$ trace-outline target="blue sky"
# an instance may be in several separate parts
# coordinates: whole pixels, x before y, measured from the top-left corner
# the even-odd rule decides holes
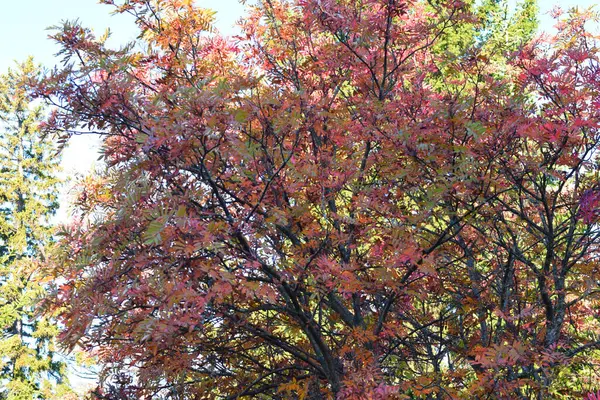
[[[106,28],[110,27],[113,34],[113,43],[122,43],[134,39],[136,35],[132,17],[127,15],[111,15],[112,7],[99,4],[94,0],[3,0],[0,16],[0,52],[0,71],[4,71],[15,60],[22,60],[32,54],[37,61],[47,65],[53,65],[55,61],[53,55],[59,48],[47,38],[49,32],[47,27],[59,24],[61,20],[71,20],[78,19],[86,26],[93,28],[97,34],[103,33]],[[199,0],[198,4],[217,10],[217,24],[221,31],[228,32],[243,13],[243,7],[235,0]]]

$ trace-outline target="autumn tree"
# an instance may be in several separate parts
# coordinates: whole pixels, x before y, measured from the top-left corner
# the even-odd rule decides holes
[[[61,281],[54,298],[65,322],[64,344],[85,346],[103,362],[105,381],[97,396],[196,398],[426,398],[569,398],[595,388],[598,383],[577,374],[597,371],[598,266],[595,253],[598,242],[598,95],[596,38],[584,29],[590,15],[578,12],[564,17],[554,40],[532,39],[527,23],[512,41],[513,25],[501,39],[471,4],[458,1],[331,0],[261,1],[250,7],[238,39],[224,39],[211,26],[212,14],[187,0],[104,2],[136,17],[143,46],[109,49],[87,29],[69,22],[53,36],[62,46],[65,67],[39,83],[37,92],[57,106],[46,127],[65,136],[90,131],[104,136],[105,174],[81,183],[78,220],[66,231],[52,268]],[[490,33],[460,44],[452,60],[442,49],[465,24]]]
[[[28,81],[39,77],[41,71],[30,58],[0,77],[0,155],[2,162],[0,169],[0,291],[0,398],[9,400],[64,398],[69,391],[65,380],[66,366],[55,351],[55,339],[59,329],[49,319],[38,315],[36,306],[45,292],[44,285],[40,282],[39,266],[44,257],[44,249],[53,233],[49,222],[57,207],[58,180],[57,175],[59,158],[55,155],[56,147],[51,138],[42,136],[38,127],[44,116],[44,108],[39,103],[34,103],[26,89]]]

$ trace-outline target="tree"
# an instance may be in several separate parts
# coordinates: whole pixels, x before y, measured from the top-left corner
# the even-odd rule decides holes
[[[39,274],[40,261],[52,232],[50,219],[57,207],[58,179],[56,175],[59,159],[54,155],[55,146],[50,138],[42,136],[38,128],[44,116],[44,108],[38,104],[34,104],[26,88],[28,80],[35,79],[40,75],[40,70],[30,58],[0,77],[0,155],[2,162],[0,169],[0,292],[0,398],[12,400],[62,398],[69,392],[65,379],[66,367],[56,353],[54,340],[59,330],[49,319],[36,314],[38,301],[46,293]]]
[[[90,130],[105,136],[106,174],[83,182],[79,199],[81,219],[68,230],[55,262],[56,273],[66,280],[55,293],[66,327],[62,337],[68,345],[81,344],[98,354],[105,367],[106,385],[123,398],[144,396],[180,398],[481,398],[569,398],[593,389],[599,383],[580,374],[596,370],[598,337],[597,204],[598,87],[595,37],[584,30],[589,14],[575,13],[564,18],[556,41],[508,41],[505,49],[492,33],[460,51],[454,63],[461,73],[449,73],[450,62],[439,46],[464,24],[480,24],[470,5],[454,1],[407,2],[376,0],[265,0],[250,8],[237,42],[228,41],[211,29],[212,14],[186,1],[129,1],[117,5],[119,11],[135,14],[146,50],[110,49],[78,24],[67,24],[53,37],[61,43],[66,66],[38,85],[38,93],[59,105],[46,128],[68,135]]]
[[[437,71],[433,72],[430,84],[434,87],[443,86],[445,91],[451,91],[453,86],[455,91],[464,91],[464,83],[473,84],[467,77],[476,78],[463,70],[464,61],[474,57],[487,60],[497,68],[493,73],[500,74],[506,69],[507,57],[533,38],[538,27],[537,18],[538,7],[536,0],[528,0],[518,3],[513,11],[506,0],[488,0],[480,2],[469,1],[465,4],[471,11],[473,20],[454,25],[441,35],[433,46],[433,52],[438,53],[436,64]],[[463,84],[456,85],[455,81]]]

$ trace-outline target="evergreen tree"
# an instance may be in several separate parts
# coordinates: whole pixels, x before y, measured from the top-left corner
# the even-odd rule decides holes
[[[537,0],[520,0],[513,6],[506,0],[485,0],[479,1],[469,0],[465,2],[471,11],[473,18],[471,22],[464,21],[446,27],[433,47],[434,52],[441,56],[436,66],[438,71],[431,76],[430,82],[434,87],[458,94],[469,97],[473,96],[472,91],[464,91],[465,87],[471,88],[483,80],[486,74],[498,77],[504,74],[507,65],[507,61],[523,44],[531,41],[538,28],[538,11]],[[484,61],[481,65],[487,68],[480,68],[480,73],[475,75],[466,73],[467,65],[472,64],[476,59]],[[437,18],[443,20],[448,16],[438,15]],[[436,12],[434,1],[430,4]],[[461,82],[460,86],[454,83]],[[465,86],[466,77],[468,82]]]
[[[26,88],[27,81],[39,75],[40,71],[31,58],[0,77],[0,190],[0,400],[64,398],[69,391],[65,378],[66,365],[55,353],[54,340],[58,329],[48,318],[37,316],[36,307],[45,291],[36,267],[43,258],[43,249],[51,235],[50,219],[57,208],[57,194],[59,182],[57,175],[59,160],[51,140],[40,135],[38,126],[44,112],[43,105],[32,103]]]

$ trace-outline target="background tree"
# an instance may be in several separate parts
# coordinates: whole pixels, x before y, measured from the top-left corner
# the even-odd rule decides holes
[[[433,46],[433,51],[439,55],[436,61],[436,71],[432,74],[431,83],[434,87],[442,87],[444,91],[451,91],[453,86],[455,92],[461,92],[465,97],[472,95],[472,90],[465,90],[465,83],[469,89],[474,86],[479,75],[464,69],[469,60],[478,59],[484,61],[480,66],[493,65],[495,69],[494,74],[501,74],[505,72],[509,55],[533,39],[538,27],[538,8],[536,0],[529,0],[521,1],[511,5],[505,0],[488,0],[479,2],[469,1],[464,3],[471,11],[471,21],[466,20],[460,24],[453,25],[443,33]]]
[[[50,219],[57,207],[58,180],[57,175],[59,159],[56,155],[56,147],[51,139],[40,134],[39,125],[44,116],[44,107],[33,102],[26,88],[29,80],[37,79],[41,71],[30,58],[0,77],[0,157],[2,161],[0,170],[0,399],[37,399],[64,398],[69,392],[65,379],[66,367],[55,351],[55,338],[59,330],[48,318],[40,317],[37,305],[45,293],[40,274],[40,262],[44,257],[44,249],[52,235]]]
[[[78,24],[67,24],[53,37],[61,43],[66,66],[39,84],[39,93],[60,106],[49,120],[48,130],[71,133],[90,128],[105,136],[106,174],[83,182],[79,199],[81,219],[67,231],[54,271],[67,282],[57,288],[56,301],[63,310],[65,344],[82,344],[100,356],[113,394],[183,398],[522,398],[575,397],[599,384],[595,378],[570,384],[581,370],[595,372],[598,294],[596,254],[598,109],[596,38],[584,30],[589,14],[572,14],[552,42],[509,40],[500,45],[494,29],[470,45],[461,45],[453,60],[458,73],[443,72],[452,64],[437,45],[464,24],[490,26],[463,2],[420,2],[333,0],[263,1],[251,7],[235,44],[210,31],[212,14],[186,1],[129,1],[117,4],[119,11],[135,14],[145,51],[111,50]]]

